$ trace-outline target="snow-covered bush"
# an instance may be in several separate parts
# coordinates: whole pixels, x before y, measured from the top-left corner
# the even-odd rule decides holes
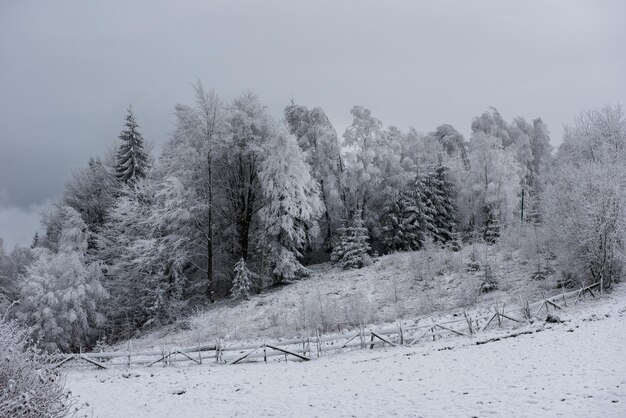
[[[39,351],[32,345],[29,339],[29,330],[20,327],[16,324],[0,320],[0,417],[44,417],[48,418],[65,417],[73,404],[69,394],[64,387],[64,376],[57,370],[53,370],[50,366],[50,358],[46,354]]]

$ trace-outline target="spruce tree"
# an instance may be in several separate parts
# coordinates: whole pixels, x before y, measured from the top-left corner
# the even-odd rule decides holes
[[[367,263],[368,253],[370,249],[368,231],[363,221],[360,209],[355,214],[349,227],[339,229],[340,241],[335,247],[331,256],[331,260],[340,264],[345,269],[361,268]]]
[[[434,201],[435,214],[434,223],[436,227],[437,234],[433,236],[434,242],[447,243],[453,239],[457,223],[456,216],[456,210],[453,203],[454,186],[450,181],[447,173],[448,168],[439,163],[432,175],[432,182],[434,189],[433,197]]]
[[[388,198],[383,213],[383,242],[388,252],[403,251],[410,251],[420,249],[423,243],[423,235],[421,223],[421,215],[419,202],[417,202],[416,193],[410,190],[402,190],[400,191],[393,191]]]
[[[122,142],[118,150],[116,156],[115,173],[117,180],[124,184],[134,183],[141,178],[145,178],[148,170],[148,156],[144,149],[144,140],[141,134],[138,130],[138,125],[130,106],[126,118],[125,127],[122,131],[119,137]]]
[[[435,200],[435,191],[432,180],[432,173],[424,173],[422,174],[418,174],[415,181],[416,205],[421,218],[420,218],[423,233],[433,236],[439,235],[435,221],[436,215]]]
[[[231,292],[233,298],[237,299],[239,298],[248,299],[251,291],[252,284],[251,277],[252,273],[247,268],[245,260],[242,257],[236,264],[234,270],[234,278],[232,287]]]
[[[483,208],[484,217],[483,232],[483,238],[486,243],[490,245],[494,244],[500,235],[500,226],[499,217],[496,211],[492,205],[485,205]]]
[[[422,191],[420,198],[422,202],[424,215],[424,229],[432,238],[435,243],[445,244],[454,239],[454,233],[457,224],[456,217],[456,210],[453,203],[454,187],[447,174],[447,168],[439,163],[432,172],[431,171],[421,176],[418,180],[418,184],[417,189]]]

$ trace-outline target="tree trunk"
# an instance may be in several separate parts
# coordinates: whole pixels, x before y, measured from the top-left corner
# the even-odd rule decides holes
[[[208,167],[208,210],[207,253],[207,296],[212,304],[214,301],[213,266],[213,250],[212,227],[212,163],[210,150],[207,157]]]

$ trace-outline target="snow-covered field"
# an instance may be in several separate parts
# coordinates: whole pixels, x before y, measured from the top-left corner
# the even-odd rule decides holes
[[[450,338],[416,347],[361,351],[326,357],[306,363],[260,363],[231,366],[202,365],[198,366],[69,371],[67,382],[79,402],[87,404],[81,412],[87,416],[108,417],[312,416],[545,416],[626,417],[626,288],[622,286],[609,296],[579,304],[559,315],[567,322],[559,324],[534,324],[514,331],[498,329],[469,338]],[[477,343],[521,331],[529,333],[482,344]]]

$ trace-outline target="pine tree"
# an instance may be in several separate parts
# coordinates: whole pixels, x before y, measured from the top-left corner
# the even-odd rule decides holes
[[[387,200],[387,203],[383,209],[383,242],[389,252],[400,251],[410,251],[420,249],[423,243],[423,236],[422,227],[420,223],[421,215],[415,192],[408,190],[393,191]]]
[[[367,264],[368,257],[368,253],[370,249],[368,232],[361,215],[361,211],[356,211],[349,228],[339,228],[340,240],[335,247],[331,255],[331,260],[340,264],[345,269],[349,269],[360,268]]]
[[[234,278],[232,287],[231,292],[233,298],[237,299],[239,298],[248,299],[251,291],[252,283],[251,277],[252,273],[247,268],[245,260],[242,257],[236,264],[234,270]]]
[[[424,218],[424,229],[432,238],[435,243],[445,244],[453,240],[457,222],[456,210],[453,203],[454,191],[454,186],[450,181],[447,173],[448,169],[444,165],[438,164],[433,171],[426,173],[419,179],[417,188],[422,190],[420,197],[423,204]]]
[[[450,242],[454,237],[454,233],[457,224],[456,217],[456,210],[453,203],[454,186],[449,179],[447,167],[439,164],[432,174],[432,183],[434,188],[434,192],[432,196],[434,205],[435,212],[434,223],[436,228],[437,234],[433,236],[433,240],[444,244]]]
[[[141,178],[145,178],[148,168],[148,156],[144,149],[144,140],[141,134],[138,130],[138,126],[131,107],[129,107],[124,129],[119,136],[122,142],[116,155],[116,166],[115,164],[116,178],[122,183],[134,183]]]
[[[491,205],[487,205],[483,207],[484,218],[483,231],[483,238],[486,243],[490,245],[494,244],[500,235],[500,224],[498,215],[495,209]]]
[[[438,228],[435,222],[437,214],[436,205],[435,207],[436,199],[435,195],[436,191],[433,184],[433,178],[432,173],[428,172],[429,173],[421,173],[416,176],[415,184],[416,202],[421,218],[422,231],[426,234],[433,236],[433,237],[438,235]]]

